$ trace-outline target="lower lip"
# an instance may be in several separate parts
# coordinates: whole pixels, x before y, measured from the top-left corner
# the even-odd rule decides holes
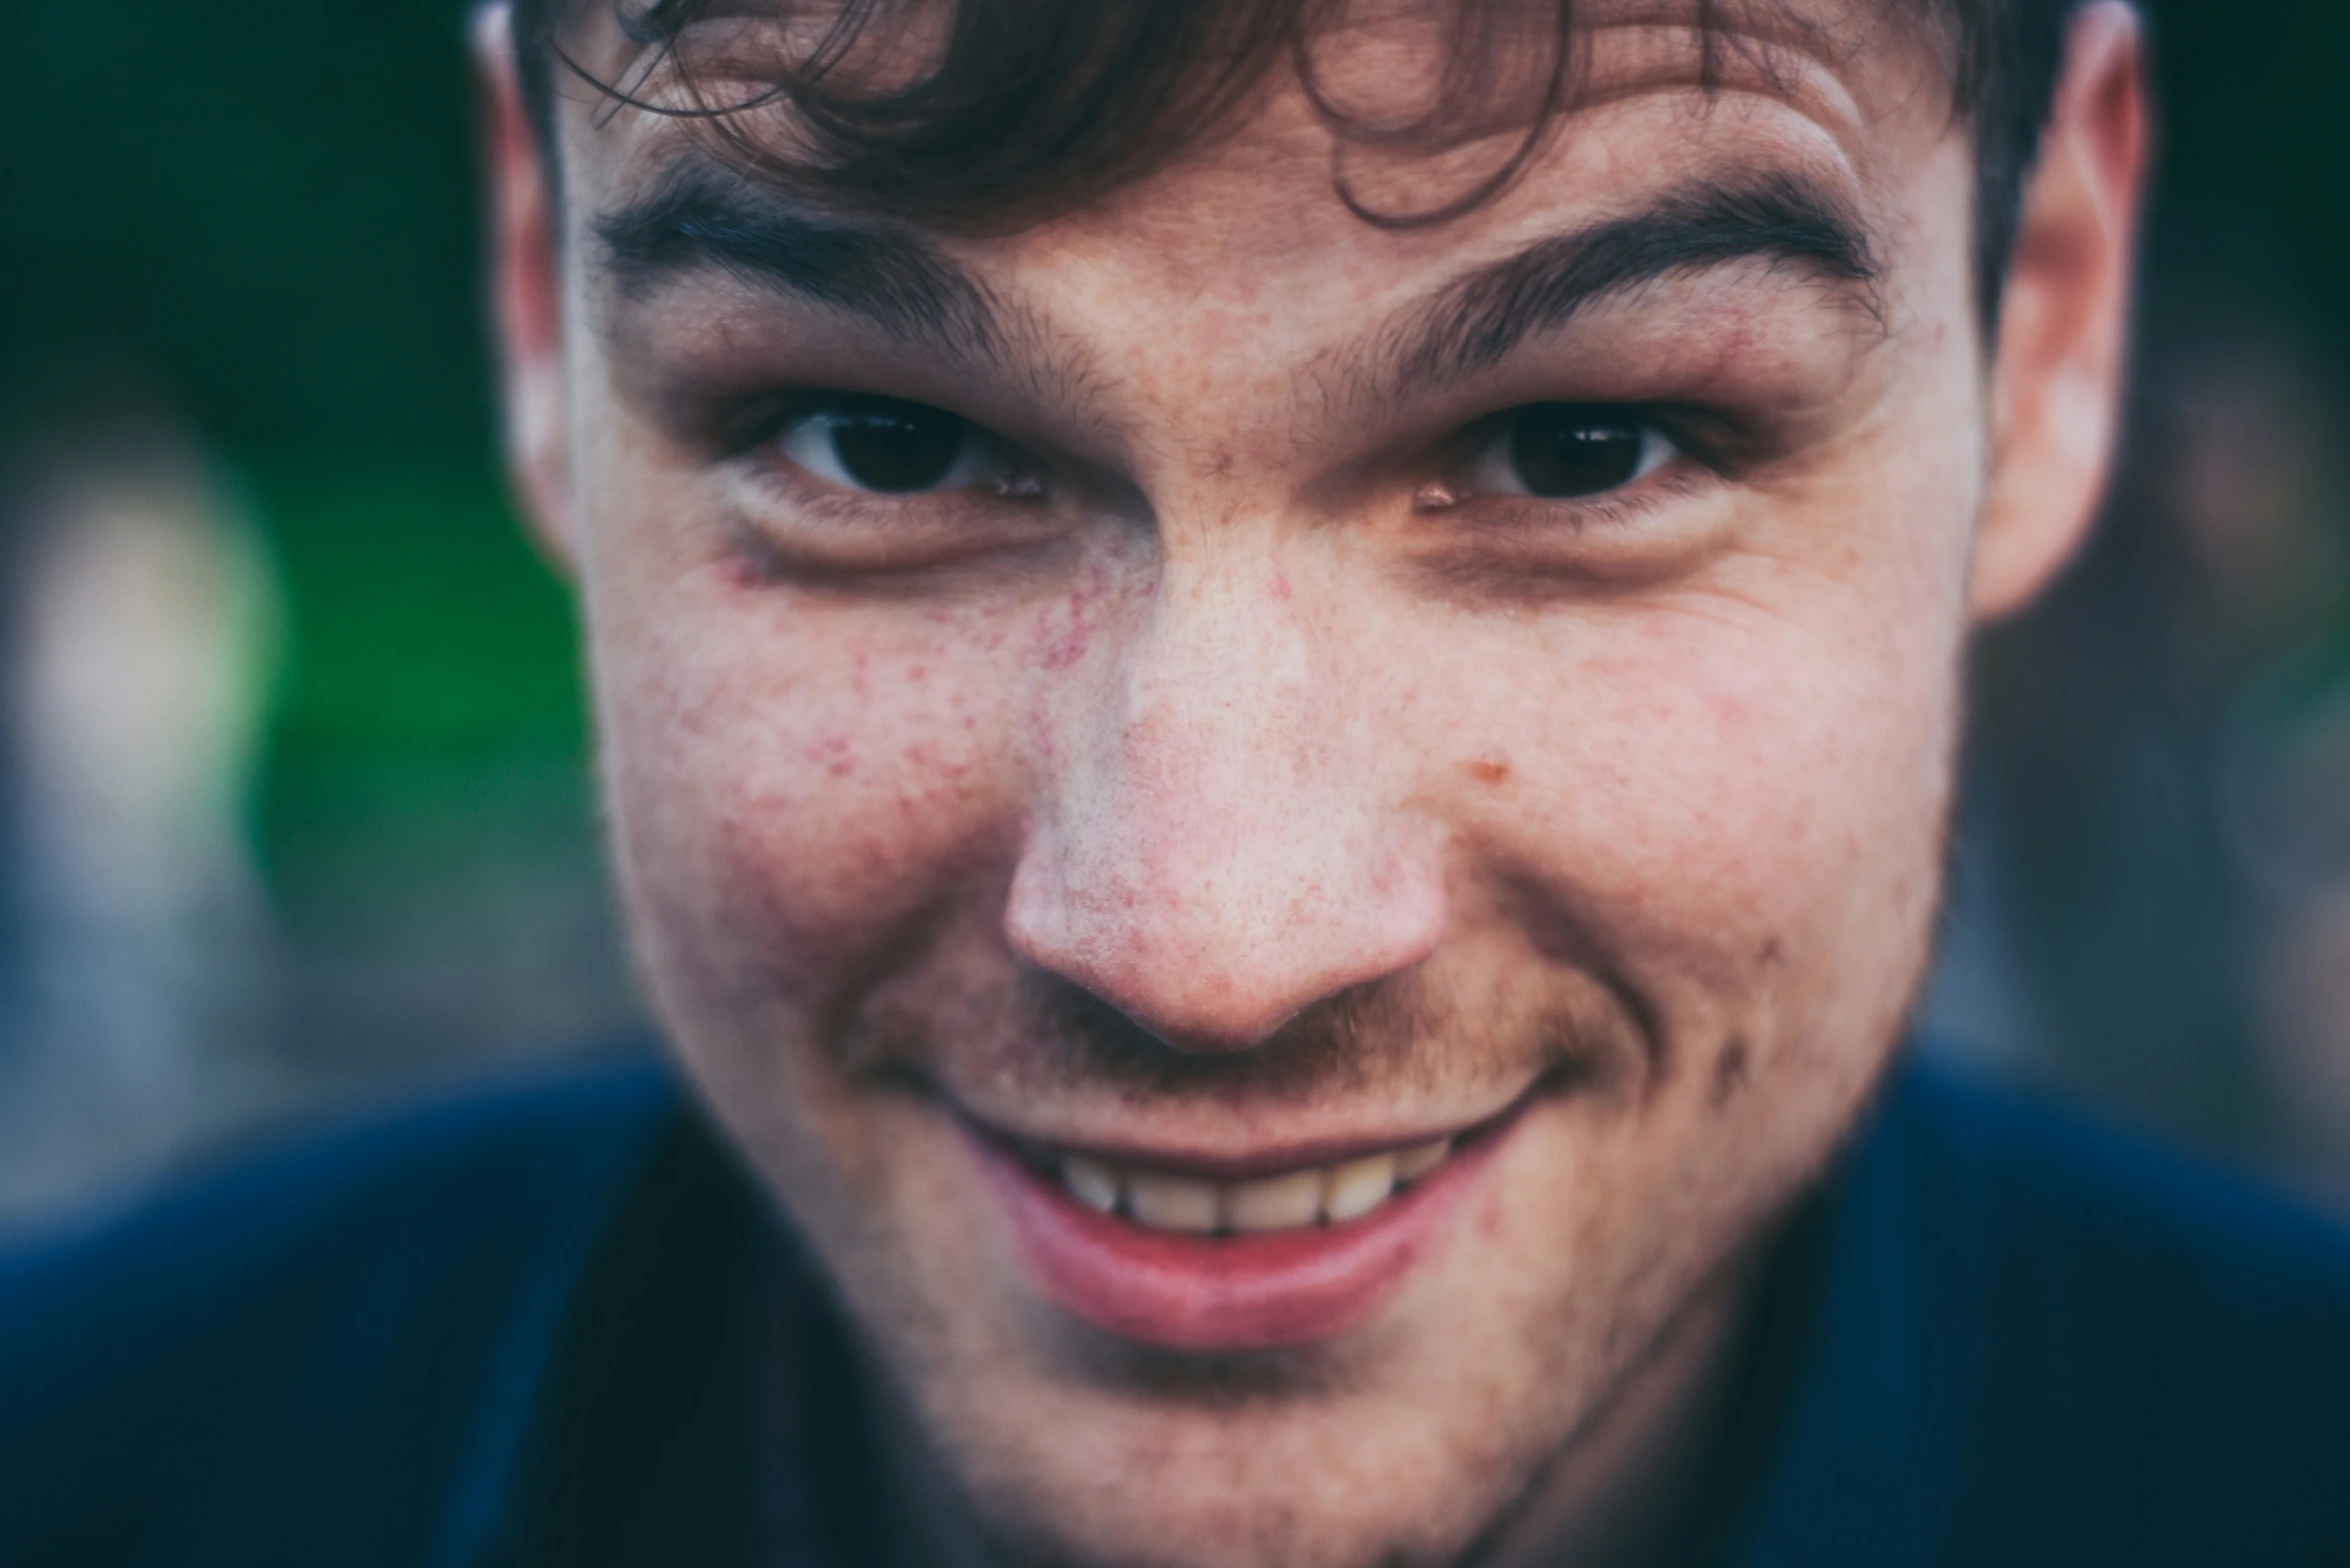
[[[1506,1129],[1497,1125],[1482,1132],[1424,1178],[1360,1219],[1259,1235],[1205,1236],[1149,1230],[1079,1204],[1058,1182],[1033,1170],[993,1139],[975,1132],[972,1141],[1031,1272],[1047,1296],[1081,1320],[1130,1340],[1190,1351],[1227,1352],[1301,1345],[1326,1340],[1364,1321],[1432,1249]]]

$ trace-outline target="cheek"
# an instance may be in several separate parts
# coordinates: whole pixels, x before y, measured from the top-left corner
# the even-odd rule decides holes
[[[659,591],[640,613],[609,615],[599,643],[599,679],[612,825],[635,913],[660,945],[655,968],[682,967],[715,985],[812,998],[886,944],[906,942],[948,891],[991,874],[1013,813],[1015,688],[995,651],[1012,641],[984,615],[963,617],[916,608],[812,604],[711,572],[689,574]]]
[[[1981,481],[1970,442],[1965,367],[1955,355],[1947,372],[1886,401],[1882,414],[1812,470],[1754,498],[1743,545],[1697,578],[1651,597],[1580,607],[1541,629],[1546,647],[1514,649],[1514,668],[1545,671],[1492,720],[1521,766],[1511,786],[1487,791],[1519,808],[1495,830],[1515,837],[1516,853],[1551,866],[1553,885],[1579,916],[1608,923],[1615,951],[1656,954],[1663,967],[1721,988],[1810,986],[1821,1004],[1882,1013],[1886,994],[1905,991],[1931,919],[1957,717],[1971,520]]]
[[[1510,758],[1508,781],[1492,785],[1480,828],[1502,860],[1539,884],[1558,917],[1589,930],[1674,1004],[1738,1011],[1757,988],[1815,968],[1822,983],[1851,991],[1872,962],[1899,968],[1908,958],[1873,957],[1890,940],[1907,950],[1931,912],[1955,693],[1956,622],[1932,607],[1906,618],[1870,612],[1865,593],[1824,595],[1807,615],[1730,600],[1641,608],[1569,629],[1545,678],[1483,718],[1489,739],[1470,774]]]

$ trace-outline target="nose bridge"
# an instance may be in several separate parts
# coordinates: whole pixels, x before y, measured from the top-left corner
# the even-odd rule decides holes
[[[1013,891],[1012,936],[1029,958],[1087,987],[1173,1044],[1189,1049],[1234,1049],[1255,1043],[1313,1000],[1424,957],[1441,922],[1441,891],[1429,844],[1396,807],[1394,781],[1343,651],[1273,552],[1169,551],[1157,595],[1106,683],[1058,728],[1064,742]]]
[[[1190,809],[1212,811],[1228,833],[1243,836],[1293,805],[1341,748],[1347,714],[1329,706],[1328,649],[1315,647],[1286,574],[1273,562],[1226,557],[1170,564],[1154,612],[1121,671],[1109,764],[1138,792],[1130,807],[1154,799],[1165,809],[1140,815],[1135,826],[1171,830]]]

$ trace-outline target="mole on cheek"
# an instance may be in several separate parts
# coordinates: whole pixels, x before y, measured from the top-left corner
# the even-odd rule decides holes
[[[1715,1108],[1723,1107],[1743,1085],[1747,1077],[1749,1049],[1743,1038],[1733,1037],[1723,1048],[1715,1060],[1712,1075],[1710,1099]]]
[[[1489,786],[1501,784],[1509,778],[1512,770],[1507,759],[1497,754],[1488,754],[1470,760],[1465,766],[1469,776],[1476,781]]]

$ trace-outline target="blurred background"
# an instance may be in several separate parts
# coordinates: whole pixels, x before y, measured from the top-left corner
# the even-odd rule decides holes
[[[279,0],[85,0],[20,16],[30,68],[0,100],[0,640],[0,1225],[288,1116],[626,1036],[638,1018],[598,859],[581,696],[566,595],[513,525],[492,452],[459,6],[452,1],[349,9]],[[1944,956],[1922,1007],[1933,1050],[2088,1101],[2350,1211],[2350,318],[2350,118],[2339,85],[2350,7],[2286,0],[2258,21],[2197,0],[2153,5],[2165,124],[2132,428],[2120,483],[2094,549],[2044,605],[1982,646]]]

